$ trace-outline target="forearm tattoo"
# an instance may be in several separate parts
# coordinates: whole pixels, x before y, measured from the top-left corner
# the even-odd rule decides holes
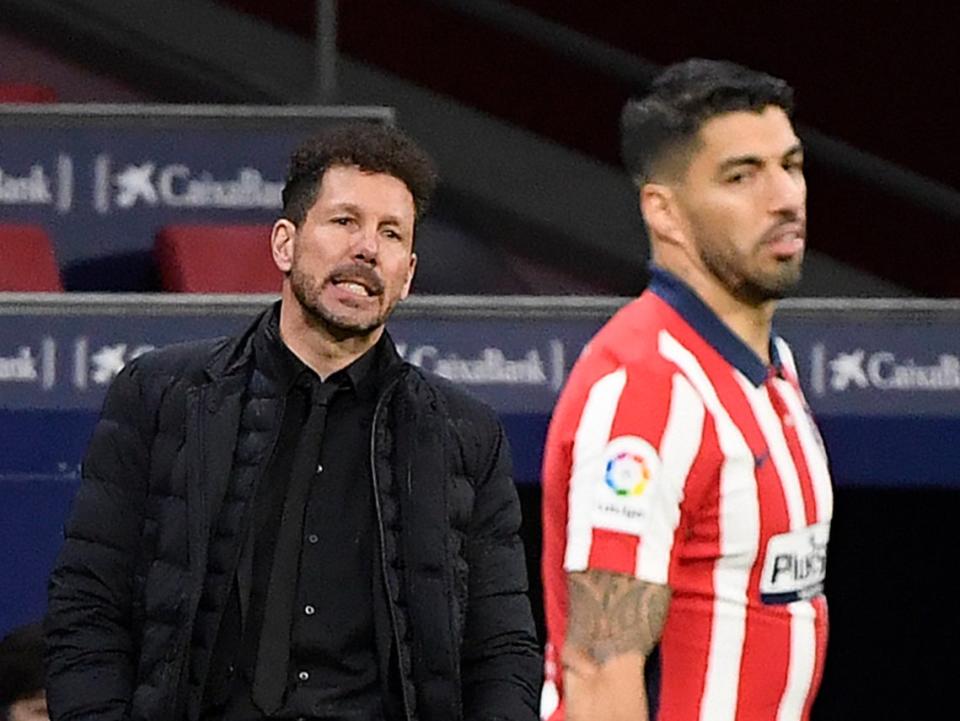
[[[669,605],[670,589],[665,586],[649,583],[628,576],[602,571],[593,570],[569,574],[568,580],[570,611],[566,642],[582,650],[596,663],[601,666],[616,656],[629,652],[638,652],[646,657],[659,640]]]

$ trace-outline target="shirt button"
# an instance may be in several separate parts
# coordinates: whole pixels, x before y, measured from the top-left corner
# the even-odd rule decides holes
[[[306,605],[304,609],[305,614],[309,616],[314,614],[316,610],[314,606],[310,605]]]
[[[310,676],[309,672],[305,671],[301,671],[300,673],[299,671],[298,677],[300,681],[304,682],[309,680]]]
[[[322,464],[318,464],[316,471],[318,474],[323,472],[323,466]]]
[[[310,544],[314,544],[318,543],[319,537],[315,534],[310,534],[307,539]]]

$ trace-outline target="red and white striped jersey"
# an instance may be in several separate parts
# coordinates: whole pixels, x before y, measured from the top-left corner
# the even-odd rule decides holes
[[[661,666],[658,721],[789,721],[807,719],[822,673],[827,639],[827,607],[823,591],[832,503],[831,484],[823,445],[800,389],[789,348],[779,337],[771,340],[771,366],[764,364],[690,289],[668,273],[656,268],[648,290],[616,315],[586,347],[557,403],[548,434],[544,463],[543,568],[548,632],[547,663],[542,715],[552,721],[563,720],[562,685],[559,662],[567,621],[566,573],[598,568],[669,586],[673,595],[660,644]]]

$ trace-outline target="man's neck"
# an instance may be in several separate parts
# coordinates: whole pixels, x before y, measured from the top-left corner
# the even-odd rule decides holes
[[[296,299],[285,297],[281,303],[279,323],[280,336],[285,345],[305,364],[325,380],[338,371],[347,367],[363,355],[378,342],[383,332],[383,326],[379,327],[366,334],[338,337],[327,326],[305,311]]]
[[[665,268],[685,282],[732,332],[757,354],[764,363],[770,364],[770,341],[773,315],[776,307],[776,302],[772,300],[758,305],[749,304],[735,296],[713,276],[686,269]]]

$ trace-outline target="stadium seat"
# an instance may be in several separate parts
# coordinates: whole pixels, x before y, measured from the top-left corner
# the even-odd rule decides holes
[[[196,225],[178,224],[163,227],[158,233],[154,247],[154,257],[158,269],[161,288],[166,291],[200,293],[279,293],[282,276],[272,261],[269,243],[271,225]]]
[[[55,89],[45,85],[26,83],[0,83],[0,103],[51,103],[57,100]]]
[[[13,224],[0,224],[0,291],[23,292],[62,292],[63,288],[51,241],[46,232],[40,226]]]

